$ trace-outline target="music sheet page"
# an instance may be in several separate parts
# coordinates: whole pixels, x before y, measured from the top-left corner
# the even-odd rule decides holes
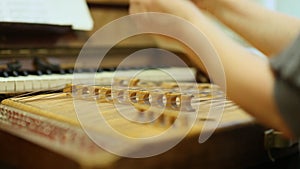
[[[0,0],[0,22],[17,23],[28,23],[45,24],[65,26],[71,26],[75,30],[91,30],[93,26],[93,21],[90,14],[85,0]]]

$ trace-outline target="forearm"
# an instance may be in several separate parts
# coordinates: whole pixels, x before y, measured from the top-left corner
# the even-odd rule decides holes
[[[240,45],[229,38],[220,30],[213,25],[207,20],[201,18],[192,22],[202,31],[206,34],[209,40],[218,53],[223,66],[226,78],[226,87],[227,96],[238,104],[244,109],[255,117],[261,122],[269,126],[282,131],[289,135],[289,131],[279,115],[273,97],[274,78],[267,61],[255,56]],[[198,58],[191,58],[195,60]]]
[[[280,117],[273,99],[274,78],[267,61],[255,56],[240,45],[228,37],[206,17],[197,8],[194,4],[189,1],[181,0],[172,0],[172,2],[164,0],[131,0],[131,13],[148,12],[150,11],[163,12],[176,15],[184,19],[189,21],[203,33],[218,54],[221,62],[223,66],[226,80],[226,89],[227,95],[234,101],[264,124],[284,132],[289,135],[289,131]],[[252,18],[251,15],[242,11],[245,0],[197,0],[203,2],[226,1],[239,4],[237,9],[222,15],[223,10],[216,10],[216,16],[220,15],[228,24],[233,25],[237,23],[236,29],[240,29],[246,35],[247,30],[254,34],[255,32],[255,37],[249,36],[250,40],[259,39],[260,41],[255,45],[267,52],[271,48],[276,48],[279,42],[281,50],[292,37],[292,35],[288,38],[280,34],[280,39],[274,37],[274,33],[277,28],[272,28],[273,33],[269,36],[265,36],[269,27],[265,22],[260,21],[258,15]],[[201,48],[207,47],[202,42],[202,38],[193,32],[188,24],[178,24],[177,22],[176,27],[180,34],[184,35],[186,39],[190,39],[192,44],[196,44]],[[210,57],[208,53],[204,53],[200,56],[194,55],[189,55],[190,59],[201,69],[201,60],[206,61],[205,63],[210,73],[217,72],[218,68],[215,64],[215,58]],[[263,28],[256,36],[256,26],[251,26],[252,22],[262,24]],[[213,82],[223,87],[219,79],[214,77]],[[296,31],[290,31],[289,34],[295,34]],[[244,17],[235,16],[240,14],[245,15]],[[228,5],[226,8],[222,5],[225,9],[231,7]],[[244,21],[245,17],[250,19]],[[264,21],[267,21],[264,14]],[[283,30],[286,28],[281,28],[278,30]],[[284,38],[286,42],[281,42]],[[272,44],[263,44],[267,42]],[[264,42],[260,40],[264,38]],[[168,27],[171,25],[165,25]]]
[[[289,45],[295,38],[299,34],[300,26],[300,21],[297,19],[274,11],[268,10],[252,1],[253,0],[194,0],[203,6],[215,16],[222,22],[229,27],[239,34],[254,46],[260,50],[268,56],[272,56],[277,54]]]

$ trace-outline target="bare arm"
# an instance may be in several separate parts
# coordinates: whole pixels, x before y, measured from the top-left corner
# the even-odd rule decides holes
[[[284,131],[287,135],[291,135],[289,131],[279,115],[273,96],[274,81],[274,77],[268,62],[252,54],[239,44],[235,42],[224,34],[222,31],[217,28],[205,18],[200,18],[201,16],[197,19],[191,21],[198,27],[198,28],[204,32],[215,47],[223,64],[226,77],[227,87],[227,95],[261,122],[271,127]],[[195,60],[196,58],[191,58]]]
[[[260,121],[266,125],[282,131],[287,135],[291,136],[290,132],[286,125],[280,117],[277,108],[273,99],[273,95],[274,77],[271,70],[270,70],[268,62],[256,56],[249,52],[239,44],[229,38],[213,24],[198,10],[190,10],[191,6],[189,1],[176,0],[172,0],[172,3],[166,3],[166,0],[131,0],[131,12],[133,13],[136,11],[140,12],[155,11],[160,11],[174,14],[178,13],[178,15],[186,19],[196,26],[200,30],[205,33],[208,38],[217,51],[224,67],[226,77],[227,95],[238,104]],[[194,56],[190,56],[193,61],[198,62],[199,58]],[[174,8],[179,4],[180,8]],[[136,10],[140,8],[145,10]],[[164,5],[168,5],[165,9]]]
[[[266,9],[258,4],[250,0],[192,0],[201,8],[206,9],[215,16],[222,22],[229,27],[239,34],[252,44],[255,47],[262,51],[265,55],[270,56],[276,55],[289,45],[295,38],[299,34],[300,26],[300,20],[296,18],[280,13]]]

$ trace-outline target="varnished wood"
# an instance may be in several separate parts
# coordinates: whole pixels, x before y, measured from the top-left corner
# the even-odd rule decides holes
[[[50,139],[53,135],[45,136],[31,131],[26,127],[18,126],[23,122],[6,121],[11,127],[4,125],[1,128],[17,136],[26,140],[37,144],[53,153],[58,158],[63,158],[66,165],[72,164],[79,167],[74,168],[130,168],[136,165],[142,166],[146,168],[166,168],[171,167],[178,168],[182,167],[191,168],[205,166],[211,168],[218,168],[220,163],[224,163],[221,167],[226,168],[248,167],[256,163],[266,161],[266,153],[263,149],[263,129],[257,126],[255,122],[241,109],[231,109],[225,110],[220,124],[212,138],[202,144],[197,143],[199,134],[202,128],[204,121],[209,120],[204,118],[199,120],[185,139],[173,149],[158,156],[142,159],[133,159],[118,157],[107,152],[98,147],[92,142],[88,138],[82,130],[78,121],[73,105],[73,97],[82,100],[78,103],[85,105],[94,102],[84,95],[88,94],[92,91],[86,92],[90,89],[81,86],[75,90],[76,86],[71,85],[66,88],[65,93],[14,98],[4,100],[2,103],[8,110],[12,112],[16,111],[34,119],[37,118],[42,122],[44,126],[56,126],[56,131],[61,131],[61,135],[58,139],[66,133],[77,133],[78,138],[84,138],[85,146],[79,145],[67,140],[64,141],[73,149],[64,148],[64,144],[53,146],[53,143],[59,141]],[[102,87],[98,94],[102,94],[104,98],[100,99],[99,105],[102,113],[108,122],[114,129],[131,137],[147,137],[155,135],[165,130],[173,122],[162,124],[159,117],[158,123],[146,124],[133,123],[122,118],[118,113],[110,100],[102,100],[110,96],[109,91]],[[181,132],[181,127],[184,127],[184,123],[174,128],[171,139]],[[166,117],[177,112],[177,109],[169,111],[163,111]],[[17,164],[13,161],[9,161],[14,165],[30,167],[27,163]],[[106,133],[108,137],[110,133],[96,127],[95,130],[101,133]],[[22,127],[23,132],[19,132],[13,128]],[[137,105],[136,116],[140,112],[141,108]],[[33,150],[28,150],[29,152],[42,148],[32,146]],[[169,101],[172,101],[173,95],[168,95]],[[162,144],[163,142],[153,142],[153,144]],[[14,117],[22,117],[15,113]],[[89,126],[93,128],[92,120]],[[47,165],[47,162],[45,162],[39,165]],[[20,154],[20,158],[27,159]],[[72,96],[67,93],[74,92]],[[88,113],[93,110],[86,109]],[[204,84],[202,87],[197,88],[206,88]],[[75,153],[80,150],[82,153]],[[142,105],[146,103],[138,102]],[[97,124],[98,127],[103,124]],[[93,90],[98,88],[92,87]]]

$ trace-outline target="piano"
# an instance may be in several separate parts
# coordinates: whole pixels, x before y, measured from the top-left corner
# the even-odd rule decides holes
[[[106,151],[96,145],[81,128],[74,113],[69,117],[72,107],[68,104],[64,104],[65,98],[70,104],[73,97],[78,97],[85,102],[93,102],[94,100],[84,100],[91,95],[98,102],[100,107],[111,103],[113,92],[108,88],[118,66],[126,56],[145,48],[157,47],[157,39],[149,35],[141,35],[129,38],[116,45],[109,53],[99,67],[90,68],[89,64],[94,60],[89,60],[78,69],[74,69],[76,58],[85,42],[93,33],[108,23],[128,14],[128,0],[86,0],[94,22],[94,27],[92,31],[75,31],[68,27],[55,27],[47,25],[17,24],[0,24],[0,32],[4,31],[0,36],[0,92],[3,100],[0,106],[0,168],[68,168],[73,169],[98,168],[181,168],[256,168],[262,165],[267,167],[276,164],[272,160],[281,158],[297,152],[294,144],[287,149],[281,149],[268,142],[269,138],[272,142],[277,135],[271,132],[266,134],[266,128],[261,126],[234,103],[227,101],[225,107],[228,112],[224,114],[219,126],[211,137],[204,143],[198,143],[199,133],[208,131],[201,131],[201,127],[205,121],[215,120],[204,117],[198,118],[196,126],[191,134],[172,149],[161,154],[146,158],[133,158],[121,157]],[[141,76],[136,77],[142,83],[138,83],[128,91],[122,88],[118,93],[127,92],[131,94],[128,101],[136,107],[138,117],[148,110],[148,103],[153,102],[154,96],[161,96],[161,103],[168,107],[164,113],[168,115],[178,113],[178,107],[186,105],[180,99],[189,97],[178,91],[173,78],[164,72],[169,72],[176,75],[178,82],[187,85],[195,79],[186,76],[186,72],[191,72],[200,83],[201,94],[210,97],[209,92],[216,92],[214,88],[209,86],[207,77],[193,68],[193,64],[188,60],[184,52],[174,41],[174,46],[164,48],[172,50],[190,67],[186,68],[176,61],[171,61],[157,52],[152,56],[142,57],[118,70],[125,78],[142,70]],[[73,83],[74,73],[81,75],[83,81],[92,74],[97,81],[95,85],[105,86],[107,87],[87,87],[67,86]],[[149,128],[142,126],[136,128],[134,135],[139,136],[162,128],[162,118],[158,118],[158,126],[150,124]],[[148,96],[161,87],[163,92],[156,95]],[[162,59],[162,63],[169,64],[153,65],[157,59]],[[119,130],[125,129],[130,125],[127,121]],[[119,119],[112,119],[113,123],[118,125]],[[63,114],[56,106],[68,112]],[[115,143],[111,139],[108,133],[108,142]],[[48,96],[49,92],[42,93],[50,90],[50,100]],[[69,91],[75,91],[73,96]],[[209,104],[210,99],[203,104]],[[37,109],[31,110],[31,105]],[[96,49],[90,48],[91,53]],[[218,106],[221,102],[215,102]],[[171,125],[175,122],[171,120]]]
[[[102,77],[111,78],[114,76],[114,72],[120,62],[127,56],[141,49],[155,47],[158,41],[149,35],[141,35],[123,40],[121,43],[112,48],[106,56],[107,59],[103,60],[99,67],[90,68],[88,64],[94,62],[94,60],[89,60],[78,70],[74,70],[74,66],[76,62],[76,58],[87,39],[106,24],[112,21],[128,14],[128,5],[127,1],[115,1],[111,2],[98,0],[90,0],[88,3],[91,14],[95,21],[93,31],[72,31],[70,27],[26,24],[1,24],[1,30],[5,34],[1,34],[0,51],[0,57],[1,61],[0,70],[0,94],[6,94],[28,92],[39,90],[46,90],[58,88],[62,88],[65,84],[72,82],[74,72],[83,74],[82,76],[96,73],[96,79],[101,79]],[[177,80],[182,81],[189,81],[193,80],[186,77],[183,72],[191,71],[196,75],[196,70],[192,68],[183,68],[181,64],[167,58],[167,56],[159,56],[156,52],[155,56],[148,56],[136,58],[136,62],[132,63],[121,68],[121,71],[130,75],[144,68],[144,79],[163,80],[169,81],[173,78],[161,72],[162,71],[168,71],[179,75]],[[100,48],[90,48],[91,54]],[[179,50],[177,56],[184,56]],[[181,58],[188,64],[186,57]],[[199,76],[206,82],[205,76]],[[160,60],[161,65],[153,64],[158,62]],[[153,69],[162,69],[161,71],[155,70]]]

